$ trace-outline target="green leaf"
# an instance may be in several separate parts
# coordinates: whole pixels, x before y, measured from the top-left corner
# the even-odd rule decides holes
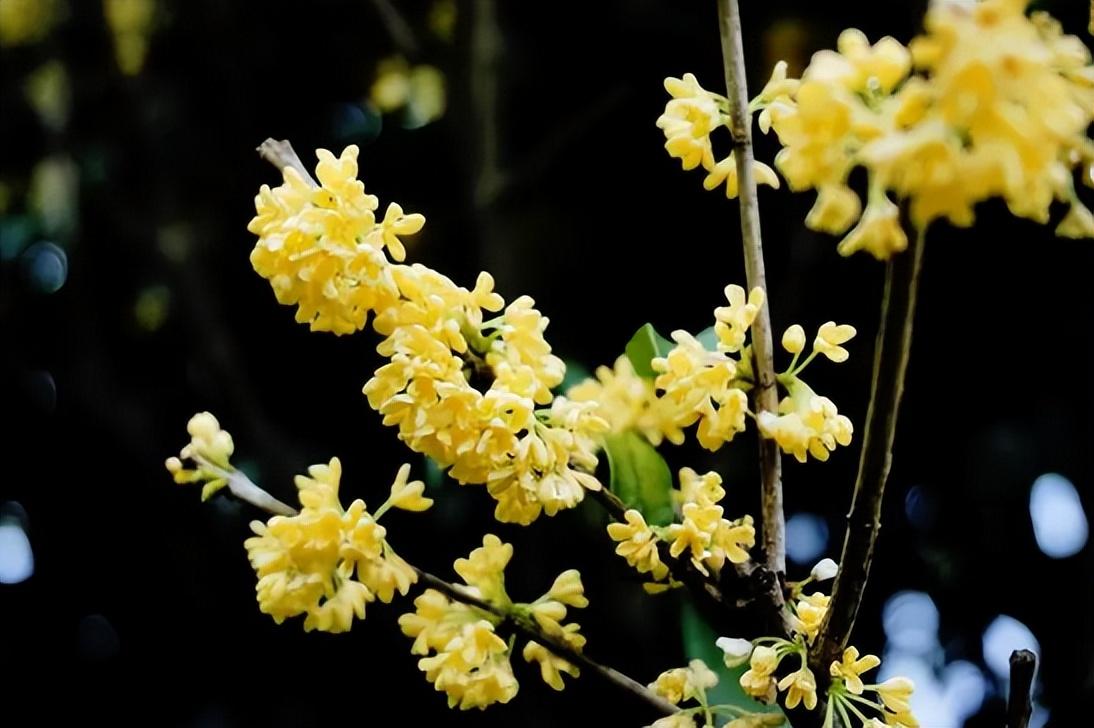
[[[724,663],[722,650],[714,644],[719,636],[686,598],[681,609],[681,630],[684,650],[688,660],[701,659],[718,675],[719,681],[715,687],[707,691],[708,700],[712,704],[728,704],[753,712],[765,713],[781,711],[777,705],[767,706],[755,700],[744,693],[739,681],[741,676],[748,668],[748,663],[734,668],[727,668]]]
[[[626,345],[625,352],[635,369],[636,373],[645,378],[655,378],[657,374],[651,367],[651,359],[658,357],[663,357],[675,346],[673,342],[660,335],[650,323],[642,325]]]
[[[706,350],[712,352],[717,351],[718,338],[715,332],[715,328],[711,326],[697,334],[695,338],[701,343]]]
[[[637,509],[650,525],[667,525],[673,521],[672,491],[673,481],[668,465],[658,452],[640,435],[633,431],[605,436],[605,447],[610,469],[610,489],[630,507]]]

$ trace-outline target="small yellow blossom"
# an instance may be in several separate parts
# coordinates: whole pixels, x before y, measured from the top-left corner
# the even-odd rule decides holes
[[[674,705],[686,700],[700,700],[705,701],[705,691],[717,685],[718,677],[702,660],[692,659],[687,668],[677,668],[661,673],[655,681],[648,685],[649,689]]]
[[[910,713],[910,699],[914,689],[914,684],[910,679],[903,677],[894,677],[874,687],[886,708],[896,713]]]
[[[846,256],[863,249],[879,260],[887,260],[895,253],[903,252],[908,246],[907,236],[900,222],[899,208],[886,196],[882,193],[875,199],[871,199],[858,223],[838,245],[838,253]]]
[[[797,355],[801,353],[804,349],[806,341],[806,335],[802,326],[795,324],[786,329],[782,337],[781,342],[784,349],[789,353]]]
[[[610,432],[617,433],[632,429],[636,430],[655,446],[660,445],[666,435],[677,429],[672,423],[670,410],[657,396],[653,382],[637,374],[629,358],[625,355],[620,355],[612,368],[602,366],[597,368],[594,379],[587,379],[569,389],[565,395],[574,402],[595,402],[597,407],[595,413],[609,424]]]
[[[843,651],[842,662],[831,662],[830,673],[833,678],[842,678],[848,691],[856,695],[861,695],[864,689],[864,685],[860,675],[880,665],[880,659],[873,655],[866,655],[860,658],[857,648],[852,646]]]
[[[180,456],[168,458],[165,462],[165,467],[172,475],[175,482],[181,484],[203,482],[202,501],[207,500],[220,490],[228,485],[228,480],[235,470],[229,461],[234,451],[234,442],[229,432],[222,430],[216,417],[207,411],[193,415],[186,426],[192,440],[180,451]],[[187,468],[183,461],[194,464],[193,468]]]
[[[728,156],[708,168],[708,172],[703,182],[704,189],[711,191],[724,185],[727,199],[735,199],[739,193],[739,186],[737,164],[735,152],[731,152]],[[778,177],[774,170],[765,163],[754,160],[752,164],[754,177],[757,184],[765,184],[775,189],[779,189],[780,183]]]
[[[650,573],[655,580],[661,581],[668,575],[668,569],[660,559],[658,551],[659,539],[646,523],[639,510],[629,509],[624,514],[626,522],[609,524],[607,528],[609,536],[615,541],[620,542],[615,552],[626,559],[628,563],[642,573]]]
[[[328,464],[311,466],[307,476],[297,476],[296,483],[302,508],[298,515],[276,516],[265,523],[256,520],[250,525],[255,535],[245,541],[249,559],[258,577],[256,589],[260,610],[270,615],[279,623],[292,616],[305,615],[304,629],[334,632],[349,630],[353,617],[364,618],[365,604],[375,599],[390,603],[396,591],[405,595],[417,578],[416,572],[397,555],[386,540],[386,531],[367,510],[363,501],[357,499],[343,511],[338,494],[342,470],[339,459],[333,458]],[[207,435],[212,423],[202,418],[197,429]],[[405,473],[396,478],[405,480]]]
[[[807,215],[805,224],[811,229],[837,235],[844,233],[859,217],[862,208],[861,201],[856,193],[842,183],[823,185],[819,187],[817,200]]]
[[[794,630],[805,638],[807,642],[811,643],[819,632],[830,601],[830,597],[821,593],[815,593],[810,595],[800,597],[794,606],[794,615],[792,622]]]
[[[722,478],[717,472],[711,471],[701,475],[691,468],[685,467],[679,471],[679,490],[673,492],[674,497],[680,504],[691,503],[702,505],[711,505],[720,502],[724,497],[726,492],[722,485]]]
[[[1075,239],[1094,238],[1094,214],[1077,199],[1073,199],[1068,212],[1056,228],[1056,234],[1061,237]]]
[[[504,586],[504,571],[513,555],[513,548],[511,544],[503,543],[496,535],[488,534],[483,538],[483,545],[473,550],[467,558],[458,559],[454,564],[454,569],[467,584],[475,588],[484,600],[498,604],[507,604],[509,599]]]
[[[584,589],[581,579],[580,572],[575,569],[571,569],[564,572],[557,577],[548,593],[551,599],[566,605],[578,608],[588,607],[588,600],[584,595]]]
[[[850,354],[841,345],[855,336],[857,332],[853,326],[847,325],[837,325],[831,321],[822,325],[819,329],[813,344],[815,350],[834,362],[839,363],[845,362]]]
[[[433,504],[433,500],[423,496],[425,486],[422,481],[408,481],[410,470],[410,464],[404,464],[397,473],[396,480],[391,486],[388,506],[404,510],[418,512],[426,510]]]
[[[764,289],[757,287],[752,289],[746,296],[745,291],[741,286],[732,284],[723,289],[729,305],[716,308],[714,313],[716,321],[715,328],[720,350],[731,353],[740,352],[744,345],[749,330],[764,303],[765,298]]]
[[[508,644],[495,633],[493,625],[485,619],[463,626],[458,635],[433,656],[422,657],[419,661],[419,667],[436,689],[447,694],[449,707],[459,707],[462,711],[474,708],[483,709],[495,703],[506,703],[516,695],[519,686],[512,672]]]
[[[741,675],[739,682],[745,693],[764,702],[769,703],[773,701],[776,693],[776,682],[773,676],[780,661],[780,657],[775,649],[761,644],[753,650],[749,669]]]
[[[757,425],[762,435],[775,440],[783,451],[794,456],[800,462],[805,463],[810,455],[824,462],[837,446],[850,444],[853,432],[852,424],[846,416],[840,415],[834,403],[828,398],[817,395],[801,380],[795,378],[790,387],[790,395],[781,400],[778,413],[760,412],[757,416]]]
[[[576,678],[580,676],[580,671],[578,667],[554,654],[535,641],[529,641],[525,646],[522,653],[525,660],[530,663],[534,661],[538,663],[540,667],[541,676],[544,682],[555,690],[560,691],[564,689],[564,683],[562,677],[562,672]]]
[[[792,710],[802,703],[806,709],[811,710],[815,708],[817,703],[816,682],[812,671],[803,666],[801,669],[784,677],[778,684],[778,689],[788,691],[785,700],[785,707]]]

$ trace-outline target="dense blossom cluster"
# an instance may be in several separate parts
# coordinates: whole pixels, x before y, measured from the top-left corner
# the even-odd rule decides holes
[[[871,45],[865,34],[851,28],[840,35],[836,49],[817,53],[799,79],[788,77],[787,63],[778,62],[768,83],[751,104],[763,133],[773,129],[783,147],[774,163],[793,191],[817,190],[817,201],[805,221],[810,228],[844,236],[838,251],[846,255],[863,249],[881,260],[905,249],[908,242],[893,195],[908,202],[911,222],[919,231],[941,217],[958,226],[972,225],[976,203],[1001,196],[1013,214],[1047,224],[1053,200],[1067,202],[1071,208],[1055,230],[1064,237],[1094,237],[1094,215],[1077,199],[1072,170],[1080,168],[1084,182],[1094,187],[1094,144],[1086,133],[1094,117],[1094,71],[1090,52],[1077,37],[1063,34],[1060,25],[1045,12],[1025,13],[1029,0],[987,0],[972,3],[944,0],[932,3],[926,19],[926,33],[907,46],[888,36]],[[705,94],[688,74],[689,83],[667,79],[673,109],[687,101],[686,125],[680,112],[660,117],[659,127],[674,130],[669,151],[694,167],[703,158],[703,145],[694,138],[715,118],[716,102],[700,103]],[[866,207],[847,181],[856,167],[865,167],[869,177]],[[682,119],[666,128],[665,118]]]
[[[752,517],[747,515],[735,520],[725,519],[721,502],[725,495],[721,477],[715,471],[700,475],[690,468],[682,468],[679,474],[679,489],[672,492],[681,513],[681,521],[667,526],[649,525],[638,510],[630,509],[624,513],[625,521],[607,526],[609,536],[618,543],[616,552],[640,573],[649,575],[652,581],[644,585],[652,594],[679,584],[669,579],[669,568],[663,561],[660,546],[665,544],[672,559],[688,558],[695,568],[704,575],[720,572],[725,563],[742,563],[748,560],[748,550],[755,545],[755,530]]]
[[[360,498],[343,510],[338,494],[342,463],[335,457],[327,465],[311,465],[306,476],[297,476],[295,483],[302,508],[296,516],[275,516],[265,523],[256,520],[250,524],[255,535],[245,541],[248,557],[259,579],[256,588],[260,610],[279,623],[292,616],[305,615],[304,629],[343,633],[351,627],[353,617],[364,619],[366,603],[376,599],[389,604],[397,592],[405,596],[417,579],[416,571],[394,552],[378,519],[391,507],[417,512],[429,508],[433,501],[422,496],[424,486],[421,481],[408,481],[410,466],[405,464],[399,471],[385,503],[373,513]]]
[[[679,329],[671,335],[676,345],[663,356],[650,361],[657,376],[653,381],[639,376],[627,358],[618,359],[613,369],[598,368],[595,379],[589,379],[568,390],[571,399],[594,404],[596,413],[607,422],[613,432],[634,429],[656,446],[666,439],[676,445],[685,441],[684,429],[696,424],[696,438],[702,447],[715,452],[745,429],[749,411],[748,393],[755,385],[748,334],[764,300],[763,289],[756,288],[747,294],[741,286],[731,285],[724,289],[728,305],[714,309],[713,348],[708,348],[699,338]],[[800,324],[789,327],[781,340],[784,348],[793,358],[788,368],[776,378],[784,393],[776,412],[760,411],[755,417],[761,435],[775,440],[782,450],[803,463],[810,457],[827,461],[830,452],[851,442],[854,427],[829,398],[817,394],[799,375],[819,354],[838,364],[850,357],[843,345],[857,333],[852,326],[827,322],[818,329],[809,356],[799,361],[808,340]]]
[[[416,611],[400,616],[399,623],[405,635],[414,638],[411,653],[424,656],[419,660],[419,667],[436,689],[447,694],[450,706],[462,709],[481,708],[511,700],[519,688],[510,662],[514,645],[497,634],[496,630],[507,617],[534,623],[543,632],[578,652],[585,646],[585,639],[576,623],[564,623],[568,607],[582,608],[588,605],[579,573],[575,570],[566,571],[558,577],[548,592],[532,603],[513,603],[506,591],[503,573],[513,554],[513,548],[493,535],[486,535],[482,546],[473,550],[469,557],[455,561],[455,569],[465,583],[463,592],[489,604],[494,611],[486,611],[453,599],[434,589],[427,589],[414,601]],[[562,674],[578,677],[579,668],[535,641],[529,639],[521,654],[527,662],[538,664],[543,681],[556,690],[563,690]]]
[[[347,333],[361,329],[374,314],[373,326],[384,338],[377,350],[391,361],[379,368],[363,389],[370,403],[411,449],[429,455],[461,483],[485,484],[497,503],[498,520],[528,524],[545,511],[550,516],[581,501],[586,490],[601,487],[594,476],[596,437],[610,426],[594,412],[595,406],[554,396],[551,390],[561,384],[566,368],[543,337],[548,321],[525,295],[506,306],[489,274],[482,273],[470,291],[422,264],[404,265],[405,249],[400,237],[420,231],[425,219],[391,203],[381,221],[374,215],[379,203],[357,179],[357,147],[349,146],[338,159],[324,149],[318,151],[317,187],[290,167],[284,170],[285,184],[273,189],[264,186],[256,199],[257,214],[249,228],[260,237],[250,259],[258,273],[269,280],[280,302],[298,305],[297,319],[317,330]]]

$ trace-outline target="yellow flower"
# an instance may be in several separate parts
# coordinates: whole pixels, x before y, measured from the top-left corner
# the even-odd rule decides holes
[[[756,534],[751,515],[745,515],[741,519],[730,521],[723,519],[719,522],[718,527],[714,532],[707,563],[716,569],[721,569],[726,559],[733,563],[745,563],[749,558],[748,550],[754,546]]]
[[[721,521],[722,507],[715,505],[700,505],[696,503],[686,503],[682,509],[684,522],[671,524],[664,531],[666,539],[671,541],[669,550],[672,557],[677,558],[685,551],[689,552],[692,562],[701,573],[707,573],[702,561],[710,556],[709,547],[714,533]]]
[[[496,604],[509,604],[509,598],[505,591],[504,582],[504,570],[513,556],[513,548],[511,544],[503,543],[496,535],[488,534],[483,537],[483,545],[473,550],[467,558],[458,559],[454,564],[455,570],[468,585],[476,588],[483,599]]]
[[[786,329],[782,337],[781,341],[783,348],[789,353],[797,355],[804,350],[806,339],[804,330],[799,324],[794,324]]]
[[[298,475],[296,482],[302,509],[297,515],[275,516],[265,523],[256,520],[250,525],[255,536],[245,541],[248,557],[258,577],[256,589],[260,610],[270,615],[279,623],[287,618],[304,614],[304,629],[337,632],[349,630],[354,615],[363,619],[366,603],[376,598],[389,603],[397,591],[405,596],[417,579],[417,572],[397,555],[386,540],[386,531],[366,509],[365,503],[358,499],[343,510],[338,495],[341,467],[339,458],[332,458],[329,464],[310,466],[307,477]],[[205,418],[198,422],[197,431],[207,434],[212,424]]]
[[[792,710],[803,703],[806,709],[811,710],[815,708],[817,703],[816,684],[815,678],[811,670],[803,666],[801,669],[784,677],[778,684],[778,690],[787,690],[785,701],[785,707]]]
[[[783,451],[794,456],[800,462],[805,463],[810,455],[824,462],[838,445],[850,445],[853,432],[852,422],[845,416],[839,414],[835,405],[830,399],[815,394],[802,380],[795,378],[790,386],[790,394],[780,402],[778,414],[764,411],[757,414],[757,426],[762,436],[774,439]]]
[[[807,642],[811,643],[819,632],[830,601],[830,597],[820,593],[815,593],[810,595],[801,597],[794,606],[794,617],[792,621],[794,630],[805,637]]]
[[[739,184],[735,153],[731,152],[728,156],[708,168],[708,173],[703,182],[704,189],[711,191],[724,184],[726,189],[726,198],[735,199],[739,193]],[[757,184],[765,184],[777,190],[780,185],[779,180],[774,170],[765,163],[753,160],[753,172]]]
[[[903,252],[907,247],[908,240],[900,221],[899,209],[886,195],[880,194],[876,198],[872,197],[858,223],[839,244],[838,251],[841,255],[847,256],[864,249],[879,260],[887,260],[895,253]]]
[[[427,589],[414,601],[415,611],[401,616],[397,619],[401,629],[406,636],[414,638],[411,653],[417,655],[425,655],[432,651],[440,651],[458,635],[464,625],[475,622],[479,619],[471,609],[462,603],[453,602],[440,592],[433,589]]]
[[[654,385],[649,379],[638,376],[628,356],[624,355],[617,358],[613,368],[603,366],[596,368],[596,379],[587,379],[569,389],[565,394],[572,402],[596,402],[596,414],[607,422],[613,434],[635,429],[654,445],[659,445],[667,434],[675,430],[667,407],[657,398]]]
[[[861,678],[861,674],[880,665],[880,659],[873,655],[866,655],[860,658],[858,650],[854,646],[845,648],[841,662],[831,662],[830,673],[833,678],[842,678],[848,691],[856,695],[861,695],[864,689],[864,685]]]
[[[283,169],[284,184],[272,189],[264,185],[255,199],[256,215],[247,228],[260,237],[250,257],[256,272],[270,281],[279,303],[298,306],[296,320],[309,324],[312,330],[343,334],[362,329],[371,311],[383,311],[400,297],[390,271],[391,265],[381,250],[385,244],[395,252],[402,249],[394,232],[421,226],[421,216],[395,217],[386,228],[375,220],[378,199],[365,193],[363,184],[356,179],[358,147],[350,145],[336,159],[328,150],[317,150],[319,161],[315,171],[321,186],[313,188],[292,167]]]
[[[857,332],[853,326],[847,325],[838,325],[830,321],[822,325],[819,329],[813,344],[814,350],[822,354],[830,360],[837,363],[842,363],[848,359],[849,353],[841,345],[855,336]]]
[[[775,699],[776,685],[773,675],[778,666],[780,659],[776,650],[768,646],[760,645],[753,650],[749,669],[741,675],[739,682],[745,693],[764,702],[770,703]]]
[[[703,660],[695,659],[690,661],[687,668],[677,668],[661,673],[655,681],[648,685],[649,689],[674,705],[686,700],[703,699],[706,690],[715,686],[718,681],[717,675],[707,667]]]
[[[859,217],[861,210],[861,200],[849,187],[841,183],[836,184],[826,184],[819,187],[817,200],[806,217],[805,224],[811,229],[836,235],[844,233]]]
[[[463,626],[459,634],[434,655],[420,658],[419,667],[436,689],[447,694],[449,707],[459,707],[462,711],[474,708],[483,709],[495,703],[506,703],[517,694],[518,684],[512,672],[507,643],[495,634],[493,625],[483,619]]]
[[[425,486],[422,481],[408,481],[410,470],[410,464],[404,464],[399,470],[390,490],[390,496],[388,502],[389,506],[404,510],[418,512],[426,510],[433,504],[433,500],[423,496]]]
[[[723,289],[729,305],[716,308],[714,313],[716,321],[715,328],[720,350],[731,353],[737,353],[743,348],[749,330],[764,303],[765,297],[763,288],[753,288],[746,297],[744,289],[740,286],[732,284]]]
[[[720,502],[724,497],[726,492],[722,486],[722,478],[717,472],[711,471],[701,475],[689,467],[683,467],[679,472],[679,490],[673,493],[675,499],[681,504],[692,503],[703,505],[711,505]]]
[[[191,441],[181,449],[179,457],[170,457],[165,462],[165,466],[177,484],[203,483],[202,500],[207,500],[227,485],[235,470],[229,461],[235,449],[232,436],[220,427],[218,420],[210,412],[201,412],[193,416],[188,423],[187,428]],[[187,468],[184,461],[195,466]]]
[[[557,577],[548,593],[551,599],[566,605],[578,608],[588,607],[588,600],[584,595],[584,590],[581,578],[580,572],[575,569],[571,569],[564,572]]]
[[[914,684],[910,679],[903,677],[894,677],[876,686],[875,689],[886,707],[896,713],[908,713],[910,709],[910,699],[914,689]]]
[[[659,539],[646,523],[640,512],[631,508],[624,513],[626,523],[613,523],[608,525],[607,530],[611,539],[620,542],[615,552],[626,559],[628,563],[642,573],[650,573],[655,580],[661,581],[668,575],[668,568],[661,562],[658,550]]]
[[[522,655],[527,662],[538,662],[542,679],[548,685],[559,692],[564,689],[562,673],[568,674],[575,678],[580,676],[580,671],[578,667],[559,657],[535,641],[530,641],[525,645]]]
[[[666,138],[666,148],[672,157],[681,159],[684,170],[694,169],[701,164],[712,166],[709,133],[722,123],[720,112],[713,96],[699,85],[695,76],[689,73],[680,78],[665,78],[665,88],[673,98],[667,103],[664,113],[657,119],[657,126],[664,131]]]

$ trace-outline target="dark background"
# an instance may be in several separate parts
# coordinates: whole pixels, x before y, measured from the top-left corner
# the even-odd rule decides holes
[[[411,61],[439,66],[448,79],[448,110],[441,120],[413,130],[365,105],[377,61],[399,50],[374,2],[159,2],[147,62],[136,77],[119,73],[99,2],[69,2],[66,16],[37,44],[0,49],[0,179],[11,192],[0,225],[0,409],[3,419],[0,516],[24,529],[33,550],[34,574],[19,584],[0,584],[0,657],[5,674],[0,712],[34,708],[33,725],[70,711],[87,718],[186,726],[368,724],[392,713],[412,725],[636,725],[649,718],[595,679],[575,681],[558,697],[517,657],[520,694],[510,704],[472,715],[449,711],[418,671],[394,620],[412,601],[373,605],[348,635],[304,634],[298,619],[279,627],[258,611],[242,543],[253,512],[224,498],[202,506],[196,490],[173,485],[161,463],[186,442],[185,423],[194,411],[210,409],[236,437],[236,460],[281,498],[292,499],[291,475],[337,454],[345,463],[344,493],[378,504],[400,462],[425,465],[380,424],[359,389],[379,363],[375,335],[310,334],[250,268],[252,197],[278,175],[252,151],[267,136],[291,139],[309,167],[316,147],[361,146],[361,176],[370,192],[429,218],[408,255],[469,286],[480,269],[490,270],[507,301],[529,293],[552,322],[547,334],[559,355],[589,367],[613,361],[635,329],[650,320],[662,331],[705,329],[727,283],[743,281],[736,207],[666,156],[655,121],[665,103],[661,79],[691,70],[714,91],[722,79],[714,2],[625,1],[540,3],[459,2],[452,40],[430,33],[428,2],[397,3],[418,45]],[[911,619],[916,664],[939,681],[936,701],[984,698],[965,726],[1000,726],[1004,685],[985,663],[982,634],[1000,614],[1025,624],[1041,646],[1038,700],[1053,726],[1081,726],[1094,704],[1094,559],[1089,545],[1071,558],[1051,559],[1036,544],[1028,508],[1031,483],[1043,473],[1058,472],[1075,484],[1087,514],[1093,511],[1091,241],[1067,241],[989,202],[973,230],[931,229],[912,360],[880,546],[854,642],[864,651],[886,654],[883,605],[899,591],[924,592],[939,610],[937,636],[920,595]],[[442,575],[489,530],[516,544],[509,593],[532,599],[564,568],[581,567],[592,604],[581,617],[591,653],[644,681],[683,661],[675,596],[650,601],[610,547],[593,504],[525,528],[494,523],[485,491],[447,483],[432,489],[438,505],[426,515],[392,515],[390,539],[410,560]],[[808,381],[862,424],[883,267],[864,255],[840,259],[834,239],[807,231],[801,224],[814,196],[763,189],[761,203],[775,326],[849,321],[859,328],[849,364],[814,364]],[[918,30],[924,3],[744,2],[750,88],[758,90],[780,56],[798,68],[848,26],[906,41]],[[817,514],[829,533],[824,554],[837,559],[859,441],[824,464],[785,464],[787,514]],[[716,468],[726,476],[730,513],[758,512],[753,438],[740,438],[715,456],[688,447],[668,453],[673,467]],[[25,199],[33,168],[51,154],[72,160],[78,177],[70,223],[50,229]],[[64,64],[72,90],[70,114],[54,129],[41,122],[23,94],[26,76],[51,58]],[[1044,2],[1074,34],[1086,30],[1086,2]],[[23,683],[49,689],[48,701],[29,701]],[[770,161],[777,147],[761,136],[756,156]],[[956,660],[967,682],[945,682]],[[790,574],[805,576],[813,557]]]

